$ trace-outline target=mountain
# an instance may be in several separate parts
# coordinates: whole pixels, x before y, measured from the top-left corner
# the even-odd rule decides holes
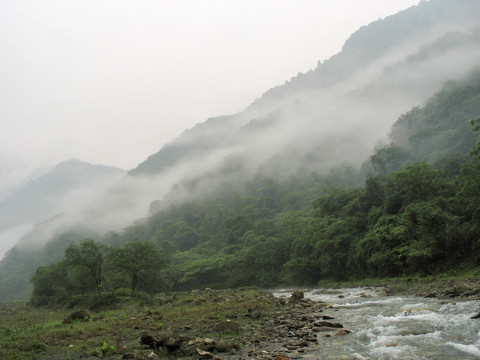
[[[465,0],[454,2],[443,0],[431,0],[363,27],[353,34],[346,42],[341,52],[305,74],[298,74],[283,85],[270,89],[244,111],[235,115],[212,118],[187,131],[129,172],[130,177],[146,175],[167,178],[173,185],[207,177],[209,185],[215,180],[211,173],[220,172],[222,182],[227,172],[232,180],[248,178],[259,172],[286,176],[302,171],[326,171],[339,161],[357,164],[368,155],[378,139],[385,138],[390,127],[402,111],[423,102],[433,93],[439,90],[445,81],[471,76],[470,72],[480,66],[480,29],[475,15],[480,8],[479,1]]]
[[[125,175],[126,171],[117,168],[91,164],[75,159],[59,163],[50,171],[42,176],[25,184],[4,200],[0,202],[0,233],[3,248],[1,252],[5,252],[5,237],[19,234],[25,229],[30,229],[32,225],[50,218],[59,213],[66,212],[85,206]],[[10,241],[9,246],[13,245]]]
[[[480,26],[476,17],[480,10],[480,2],[476,0],[430,0],[361,28],[348,39],[340,52],[305,74],[298,74],[283,84],[267,91],[246,109],[238,114],[214,117],[190,129],[152,155],[73,217],[57,217],[26,237],[47,248],[44,263],[58,259],[70,241],[84,238],[92,233],[110,243],[146,238],[165,246],[180,265],[176,269],[177,283],[190,286],[200,278],[205,279],[221,270],[228,261],[235,261],[236,251],[241,250],[239,243],[231,243],[224,254],[188,252],[206,239],[221,244],[227,239],[240,238],[255,226],[266,229],[273,225],[275,215],[287,204],[294,209],[304,209],[329,185],[359,185],[368,171],[357,171],[372,154],[373,150],[390,141],[387,134],[402,113],[425,102],[451,80],[476,82],[480,66]],[[28,258],[17,246],[0,264],[1,270]],[[261,235],[267,240],[248,256],[275,248],[277,240],[287,241],[283,234],[273,241],[266,230]],[[234,197],[246,187],[251,190],[246,199]],[[404,128],[408,136],[398,140],[407,142],[416,129]],[[284,216],[285,235],[291,231],[288,215]],[[247,244],[257,241],[259,237],[241,238]],[[228,284],[245,283],[246,278],[242,278]],[[184,217],[181,221],[175,218],[176,210]],[[223,198],[221,205],[211,199]],[[287,190],[290,196],[287,200],[282,196]],[[129,226],[120,237],[117,233]],[[175,222],[171,229],[168,225],[170,220]],[[290,184],[286,189],[279,182]],[[259,217],[263,220],[261,224],[254,220]],[[198,267],[205,271],[198,276]],[[211,232],[215,233],[215,239],[209,238]],[[427,122],[417,126],[429,127]],[[253,280],[257,275],[248,273]],[[218,284],[226,279],[217,278]]]
[[[219,288],[253,285],[264,287],[315,285],[322,280],[358,279],[366,277],[434,275],[468,269],[471,274],[477,273],[480,256],[476,250],[478,246],[480,189],[480,153],[469,155],[471,148],[480,148],[480,76],[467,82],[450,82],[423,105],[415,107],[399,117],[391,129],[390,144],[379,148],[366,160],[362,168],[370,172],[366,181],[362,182],[362,171],[339,165],[327,174],[299,174],[286,178],[256,176],[242,187],[225,183],[213,193],[195,201],[186,201],[164,209],[152,207],[152,215],[131,225],[120,232],[112,232],[102,238],[104,250],[109,246],[131,246],[134,241],[142,239],[157,245],[166,261],[166,268],[156,275],[145,273],[139,275],[139,288],[150,293],[159,292],[159,284],[167,285],[174,290],[188,290],[208,287]],[[63,294],[74,291],[75,283],[84,290],[85,283],[71,276],[72,284],[62,277],[68,264],[56,262],[36,273],[33,299],[48,304],[70,299]],[[128,286],[130,278],[121,279],[108,263],[103,268],[103,288],[111,290]],[[57,253],[76,238],[76,234],[71,231],[49,242],[45,254]],[[26,254],[12,253],[8,260],[19,260]],[[92,281],[88,290],[94,292],[96,284]]]

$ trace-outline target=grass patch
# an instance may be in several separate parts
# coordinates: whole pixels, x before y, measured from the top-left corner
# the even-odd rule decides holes
[[[88,310],[88,318],[65,323],[65,319],[72,314],[73,308],[35,308],[23,303],[0,303],[0,360],[49,359],[72,359],[85,357],[110,358],[121,358],[122,354],[145,351],[145,347],[139,342],[141,335],[147,333],[155,335],[168,330],[180,335],[186,341],[201,337],[211,337],[243,343],[258,325],[258,320],[252,319],[248,316],[248,310],[253,307],[257,308],[266,316],[273,316],[279,305],[268,292],[252,288],[235,290],[164,293],[153,296],[137,296],[124,292],[115,296],[119,301],[101,307],[96,311]],[[211,331],[215,324],[227,320],[237,321],[244,330],[240,333],[216,333]],[[91,298],[77,300],[81,305],[91,304]]]

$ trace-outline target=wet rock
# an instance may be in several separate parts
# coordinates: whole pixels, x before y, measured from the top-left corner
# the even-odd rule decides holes
[[[170,352],[174,352],[180,349],[183,341],[182,340],[179,336],[175,335],[172,335],[167,338],[164,344],[165,348]]]
[[[320,317],[323,319],[321,320],[334,320],[335,318],[330,316],[324,315]]]
[[[326,321],[322,321],[320,320],[313,323],[314,327],[322,327],[339,328],[343,328],[343,325],[338,323],[334,323]]]
[[[440,294],[439,298],[444,299],[449,299],[461,296],[463,294],[458,289],[454,288],[447,290],[441,294]]]
[[[183,341],[179,336],[175,334],[163,333],[157,337],[147,334],[143,334],[140,339],[141,343],[148,346],[150,348],[155,350],[161,347],[170,352],[174,352],[180,350],[182,345]]]
[[[223,333],[227,332],[236,333],[240,332],[241,328],[240,324],[237,322],[228,320],[216,324],[214,325],[213,330],[219,332],[223,332]]]
[[[213,358],[213,354],[207,351],[204,351],[200,349],[196,349],[197,354],[203,358]]]
[[[340,330],[334,333],[333,336],[343,336],[348,335],[351,331],[345,329],[341,329],[343,330]]]
[[[152,336],[147,334],[143,334],[140,339],[140,342],[143,344],[148,346],[153,349],[157,348],[157,340]]]
[[[248,316],[253,319],[257,319],[260,318],[261,314],[258,305],[253,308],[249,308],[248,311]]]
[[[226,353],[230,352],[230,353],[234,352],[239,349],[239,345],[231,341],[223,339],[221,339],[215,343],[215,349],[220,353]]]
[[[288,301],[289,304],[294,304],[299,303],[303,298],[304,300],[304,292],[299,290],[295,291],[294,291]]]
[[[338,330],[338,328],[330,327],[314,327],[312,330],[315,332],[330,332]]]
[[[480,293],[480,289],[478,288],[473,288],[475,289],[470,289],[463,292],[461,296],[464,297],[478,296]]]
[[[470,317],[472,319],[476,319],[480,318],[480,312],[478,312],[478,313]]]

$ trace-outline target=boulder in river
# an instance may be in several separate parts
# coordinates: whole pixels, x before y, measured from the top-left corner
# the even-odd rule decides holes
[[[470,317],[472,319],[476,319],[480,318],[480,312],[478,312],[478,313]]]
[[[318,320],[320,321],[315,321],[313,325],[315,326],[313,327],[324,327],[339,328],[343,328],[343,325],[338,323],[334,323],[326,321]]]
[[[351,331],[345,329],[341,329],[343,330],[340,330],[333,334],[333,336],[343,336],[348,335]]]
[[[293,292],[288,302],[290,304],[294,304],[299,303],[303,298],[304,300],[304,292],[300,290],[298,290]]]

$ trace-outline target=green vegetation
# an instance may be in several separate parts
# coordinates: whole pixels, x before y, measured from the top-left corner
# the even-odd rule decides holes
[[[65,260],[46,266],[39,267],[31,280],[34,286],[30,303],[36,306],[56,304],[74,306],[82,305],[87,308],[94,309],[116,302],[116,297],[122,293],[133,294],[139,288],[144,291],[153,292],[161,290],[159,286],[163,283],[159,272],[162,268],[164,263],[160,253],[153,243],[144,241],[128,242],[124,246],[111,248],[88,239],[77,245],[73,243],[65,250]],[[112,293],[106,293],[104,289],[117,290]],[[124,288],[130,286],[129,290]]]
[[[217,349],[221,343],[233,344],[222,351],[230,352],[250,339],[256,330],[262,327],[262,319],[269,319],[278,311],[288,311],[267,292],[251,288],[237,289],[239,290],[186,292],[180,293],[163,293],[152,296],[140,293],[125,295],[118,291],[114,302],[95,312],[77,311],[73,313],[65,308],[34,308],[20,302],[0,303],[0,359],[5,360],[104,358],[120,359],[126,354],[135,355],[135,359],[147,359],[152,350],[139,341],[143,335],[153,333],[157,336],[164,333],[174,334],[182,341],[182,350],[180,355],[191,357],[201,344],[188,345],[189,341],[207,337],[217,341]],[[232,319],[241,326],[242,331],[238,333],[222,332],[214,331],[214,324],[227,319]],[[253,308],[260,314],[258,318],[249,315]],[[162,357],[174,358],[179,355],[163,353]]]
[[[14,249],[1,264],[9,264],[9,272],[0,273],[1,290],[16,287],[25,292],[26,287],[18,279],[18,274],[32,272],[43,262],[52,264],[38,269],[33,278],[34,289],[32,302],[38,304],[51,303],[53,297],[60,303],[67,303],[75,295],[127,288],[155,293],[164,289],[181,290],[210,287],[219,289],[252,285],[263,287],[290,285],[315,285],[322,281],[358,280],[369,277],[433,275],[460,268],[477,268],[479,264],[480,202],[480,135],[480,83],[464,86],[450,84],[426,103],[401,116],[392,128],[392,143],[377,150],[359,170],[346,165],[339,166],[327,174],[314,173],[286,178],[270,178],[258,175],[243,186],[224,184],[201,199],[163,206],[158,202],[151,203],[152,215],[135,223],[119,233],[111,232],[97,242],[83,242],[82,231],[61,234],[47,244],[43,258],[36,252],[28,253]],[[138,238],[146,248],[138,264],[131,247]],[[149,246],[158,250],[158,256],[150,257]]]

